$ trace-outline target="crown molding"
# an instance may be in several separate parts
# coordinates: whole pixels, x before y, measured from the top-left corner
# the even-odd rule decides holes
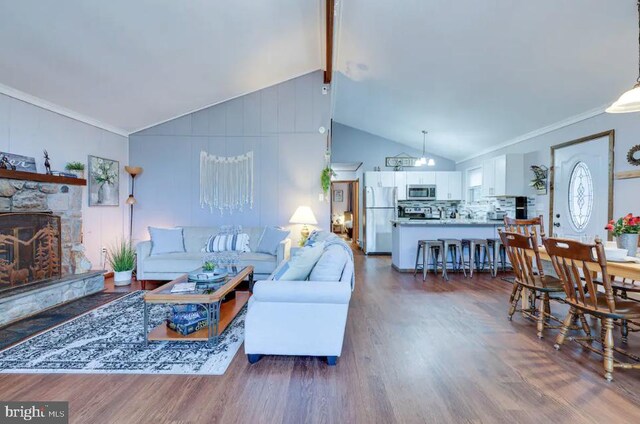
[[[21,101],[31,104],[38,107],[55,113],[75,120],[113,133],[121,136],[128,137],[129,133],[123,129],[113,126],[87,116],[71,110],[56,104],[5,85],[0,84],[0,93]]]
[[[605,112],[605,109],[611,104],[607,104],[557,122],[530,132],[509,140],[498,145],[486,149],[460,160],[456,161],[456,165],[484,155],[501,149],[551,132],[568,126],[588,119],[601,114]]]

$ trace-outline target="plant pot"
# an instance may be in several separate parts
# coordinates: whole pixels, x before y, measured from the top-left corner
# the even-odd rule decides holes
[[[114,285],[117,286],[125,286],[131,284],[132,274],[133,270],[127,270],[129,271],[124,271],[114,272]]]
[[[77,176],[78,178],[83,179],[84,179],[84,170],[70,170],[67,172],[69,172]]]
[[[639,234],[622,234],[616,237],[617,248],[626,249],[628,250],[628,256],[633,256],[634,258],[637,254],[639,237]]]

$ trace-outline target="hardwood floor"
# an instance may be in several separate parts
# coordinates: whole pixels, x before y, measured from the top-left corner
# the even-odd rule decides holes
[[[537,340],[535,325],[517,314],[511,323],[507,319],[510,284],[483,274],[467,280],[454,274],[448,283],[431,275],[425,283],[411,275],[392,272],[389,257],[366,257],[356,254],[357,286],[351,303],[343,353],[336,367],[328,367],[320,358],[266,357],[254,365],[249,365],[242,351],[238,353],[224,376],[210,377],[183,376],[75,375],[0,375],[0,400],[70,400],[71,422],[129,423],[154,422],[296,423],[311,422],[338,423],[405,423],[487,422],[491,423],[600,422],[611,423],[640,422],[640,371],[615,370],[613,383],[605,382],[600,357],[584,351],[576,343],[568,343],[557,353],[553,348],[553,329],[545,340]],[[638,347],[640,335],[630,334],[630,348]]]

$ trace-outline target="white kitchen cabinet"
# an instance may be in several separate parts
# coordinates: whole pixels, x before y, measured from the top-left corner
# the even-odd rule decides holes
[[[483,161],[483,171],[482,194],[485,197],[519,196],[524,195],[525,190],[524,183],[524,164],[523,155],[517,154],[508,154],[499,156]]]
[[[436,200],[446,201],[453,200],[462,200],[462,176],[461,172],[436,172]]]
[[[436,184],[436,172],[416,171],[414,172],[409,170],[406,174],[406,185],[431,185]]]
[[[395,185],[397,188],[397,200],[406,200],[406,178],[407,172],[403,171],[395,172]]]
[[[365,172],[365,186],[376,187],[395,187],[395,172],[391,171],[383,171],[377,172]]]

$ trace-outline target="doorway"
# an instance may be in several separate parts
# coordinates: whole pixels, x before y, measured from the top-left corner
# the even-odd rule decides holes
[[[331,186],[330,200],[331,208],[331,231],[350,243],[356,244],[359,239],[359,180],[348,181],[332,181]]]
[[[551,148],[550,221],[550,234],[555,236],[582,239],[589,242],[597,236],[606,241],[608,235],[604,227],[613,215],[613,173],[614,129],[558,145]]]

